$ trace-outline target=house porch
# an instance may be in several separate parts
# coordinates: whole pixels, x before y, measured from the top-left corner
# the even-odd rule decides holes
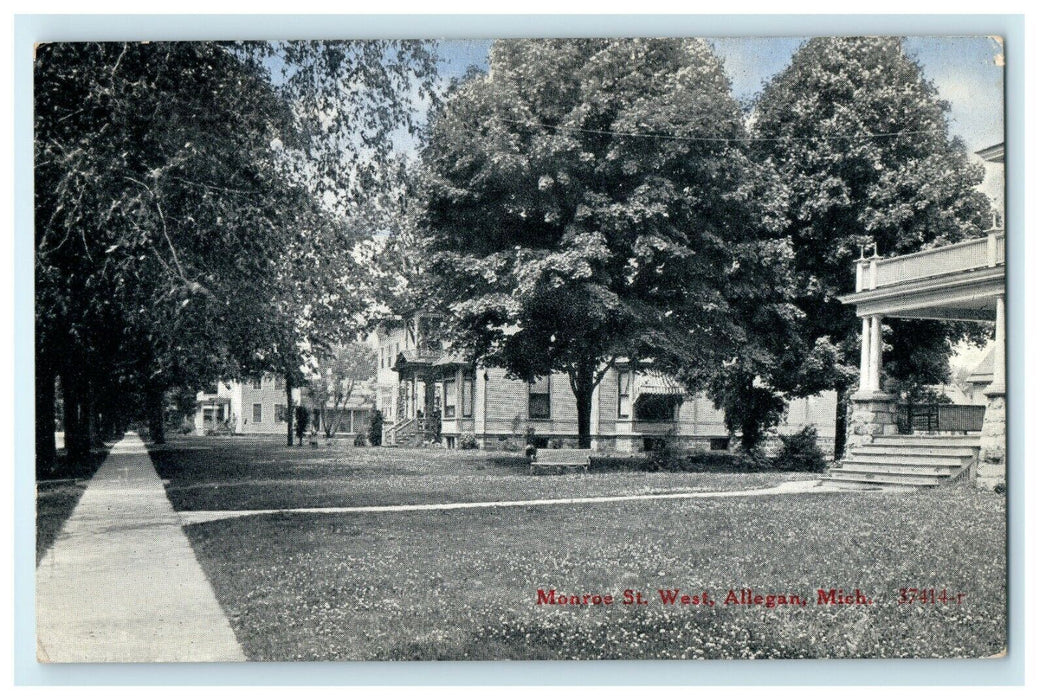
[[[856,264],[856,293],[841,297],[841,302],[853,305],[862,322],[861,371],[859,389],[852,397],[847,427],[847,457],[852,460],[855,450],[866,447],[875,440],[922,427],[928,432],[942,432],[940,407],[925,407],[925,427],[918,422],[924,417],[910,407],[899,407],[896,396],[883,390],[882,381],[883,321],[887,318],[924,319],[947,321],[974,321],[994,324],[995,342],[993,378],[984,393],[987,399],[982,424],[978,426],[971,407],[956,407],[953,417],[966,432],[979,434],[979,461],[975,468],[978,484],[989,486],[1005,482],[1006,461],[1005,274],[1005,239],[1002,231],[990,231],[986,237],[892,258],[862,257]]]

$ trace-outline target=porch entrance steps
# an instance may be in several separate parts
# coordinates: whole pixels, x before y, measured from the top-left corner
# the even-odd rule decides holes
[[[411,418],[405,419],[395,424],[389,431],[389,437],[384,440],[385,444],[396,446],[417,446],[421,444],[421,440],[419,437],[419,420]]]
[[[979,452],[979,435],[895,435],[874,438],[872,443],[853,449],[850,455],[829,471],[822,483],[859,488],[934,487],[952,480],[969,478],[975,467]]]

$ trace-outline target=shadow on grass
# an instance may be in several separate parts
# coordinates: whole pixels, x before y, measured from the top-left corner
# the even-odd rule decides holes
[[[73,461],[69,459],[67,454],[61,453],[57,456],[55,468],[50,476],[36,479],[36,562],[38,566],[47,551],[53,544],[62,527],[74,510],[88,483],[109,454],[109,446],[92,450],[85,459]]]

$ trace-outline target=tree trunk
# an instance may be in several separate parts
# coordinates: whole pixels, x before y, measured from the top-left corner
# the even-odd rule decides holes
[[[578,447],[582,449],[591,449],[591,429],[592,395],[594,387],[591,371],[583,370],[578,372],[571,377],[571,385],[575,395],[578,420]]]
[[[847,384],[840,384],[835,387],[837,395],[835,422],[835,428],[834,455],[837,460],[842,458],[845,452],[847,433],[847,421],[849,404],[850,388]]]
[[[36,355],[35,390],[35,422],[36,474],[38,478],[51,474],[55,467],[56,450],[55,435],[55,404],[56,394],[55,390],[56,370],[45,352],[38,351]]]
[[[87,392],[83,376],[76,360],[72,358],[62,371],[62,388],[64,413],[65,441],[67,456],[71,463],[86,459],[90,451],[90,440],[88,432],[86,409],[84,397]]]
[[[741,440],[740,444],[742,451],[747,454],[753,452],[758,446],[762,440],[763,436],[759,426],[747,422],[742,426],[741,433]]]
[[[100,433],[100,421],[98,413],[98,403],[95,397],[95,391],[93,390],[88,392],[85,401],[85,405],[87,424],[86,428],[89,443],[91,447],[104,447],[104,442]]]
[[[164,405],[164,390],[153,387],[149,390],[147,398],[148,425],[150,433],[150,439],[155,444],[165,444]]]
[[[285,372],[285,379],[286,409],[286,420],[287,424],[286,443],[288,447],[293,446],[294,423],[295,409],[293,405],[292,393],[293,391],[291,377],[291,372]]]

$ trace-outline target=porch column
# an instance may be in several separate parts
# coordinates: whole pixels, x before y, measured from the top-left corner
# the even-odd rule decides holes
[[[882,350],[882,315],[873,315],[862,317],[861,369],[859,391],[860,395],[869,396],[881,392]]]
[[[1005,332],[1005,298],[1000,295],[996,300],[995,346],[994,350],[993,381],[984,391],[987,402],[981,433],[979,455],[977,469],[977,485],[991,489],[1006,483],[1006,434],[1006,355]]]
[[[847,422],[846,450],[848,454],[855,448],[868,444],[876,437],[893,435],[897,432],[896,419],[897,408],[894,396],[884,393],[881,387],[882,357],[882,315],[876,314],[862,317],[861,377],[858,391],[851,397]]]
[[[1004,298],[1001,296],[996,298],[995,343],[993,373],[993,381],[985,390],[985,394],[1005,394],[1006,384],[1006,368],[1005,359],[1006,355],[1005,334],[1005,307]]]
[[[870,384],[869,379],[871,324],[871,318],[866,316],[862,318],[861,354],[860,363],[860,376],[859,391],[862,393],[868,393]]]
[[[869,368],[868,387],[869,391],[875,393],[880,391],[880,383],[882,360],[882,315],[875,315],[871,317],[870,329]]]

